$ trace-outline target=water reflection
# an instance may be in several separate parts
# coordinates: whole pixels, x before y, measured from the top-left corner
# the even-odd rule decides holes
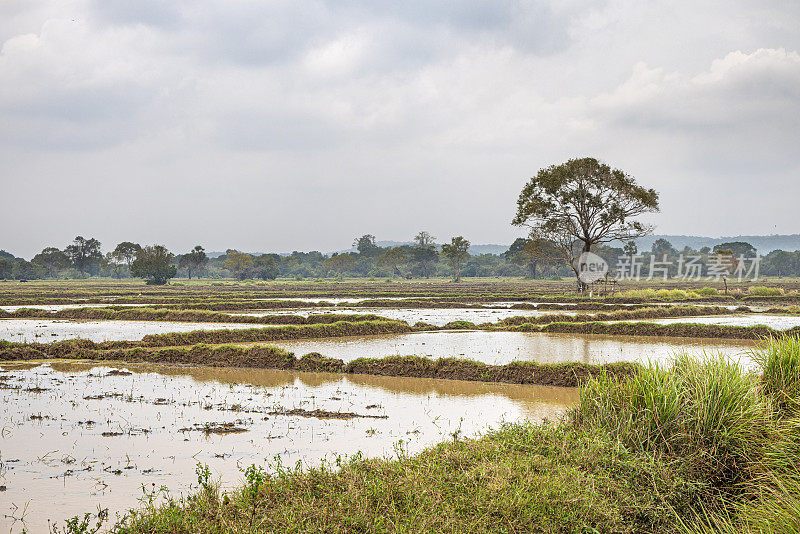
[[[361,357],[377,358],[395,355],[415,355],[433,358],[452,357],[471,359],[492,364],[504,364],[516,360],[530,360],[545,363],[554,363],[574,361],[593,364],[623,361],[651,361],[668,362],[678,351],[700,356],[704,353],[717,353],[737,359],[753,345],[752,341],[696,338],[665,338],[513,332],[461,331],[446,331],[374,336],[350,337],[270,342],[300,355],[314,352],[348,361]]]
[[[186,332],[198,330],[240,329],[266,327],[270,325],[250,324],[149,321],[128,321],[62,320],[40,319],[0,319],[0,339],[15,342],[30,342],[49,343],[69,339],[87,339],[97,342],[106,341],[139,340],[146,335],[176,332]]]
[[[411,454],[455,435],[473,436],[505,421],[559,417],[576,401],[577,391],[570,389],[421,379],[301,373],[268,370],[63,362],[0,365],[0,416],[3,422],[0,454],[0,484],[7,487],[0,502],[0,528],[12,531],[46,532],[48,519],[59,520],[106,506],[114,513],[137,505],[142,483],[147,487],[166,485],[175,497],[193,490],[196,483],[196,463],[207,463],[226,488],[241,482],[241,469],[255,463],[272,469],[275,457],[288,466],[300,461],[309,466],[359,451],[370,457],[391,456],[398,446]],[[350,413],[346,418],[314,418],[307,414]],[[24,524],[10,519],[26,507]],[[281,415],[281,411],[300,409],[300,415]]]
[[[405,321],[412,325],[418,322],[423,322],[437,326],[442,326],[453,321],[468,321],[476,324],[489,323],[494,323],[506,318],[519,316],[528,317],[537,317],[557,313],[552,310],[543,311],[537,310],[513,310],[505,308],[412,308],[404,309],[382,308],[338,308],[311,308],[280,310],[274,310],[252,311],[236,313],[238,315],[256,316],[279,315],[295,315],[308,316],[312,314],[346,314],[361,315],[372,314],[391,319]],[[577,311],[564,311],[557,314],[564,315],[576,315]],[[592,312],[580,312],[592,314]]]

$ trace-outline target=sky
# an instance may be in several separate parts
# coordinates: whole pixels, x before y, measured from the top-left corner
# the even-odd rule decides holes
[[[424,228],[442,241],[461,234],[474,243],[508,243],[525,232],[510,225],[521,188],[539,169],[576,157],[593,156],[627,172],[661,194],[661,212],[646,219],[662,234],[719,235],[798,233],[797,201],[800,185],[800,2],[768,0],[461,1],[283,0],[1,0],[0,5],[0,248],[28,258],[46,246],[64,247],[77,235],[97,237],[107,250],[122,240],[162,244],[179,253],[201,243],[208,250],[284,251],[345,249],[355,237],[369,232],[381,240],[407,240]]]

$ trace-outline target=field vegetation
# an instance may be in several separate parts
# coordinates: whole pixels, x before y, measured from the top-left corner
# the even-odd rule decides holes
[[[443,531],[454,532],[685,532],[796,533],[800,527],[800,473],[795,458],[800,449],[800,338],[775,338],[753,353],[761,368],[759,373],[746,373],[733,363],[713,358],[696,360],[680,355],[669,369],[655,365],[639,367],[626,376],[597,375],[585,382],[579,404],[567,419],[538,426],[529,423],[505,425],[476,439],[454,438],[411,458],[398,449],[395,458],[366,460],[356,457],[310,470],[276,465],[270,474],[258,467],[248,468],[241,488],[223,491],[200,466],[197,492],[185,498],[170,498],[163,503],[146,502],[111,530],[124,533],[286,531],[325,532]]]
[[[514,362],[504,365],[490,365],[471,360],[451,358],[432,359],[415,356],[394,356],[383,358],[360,358],[346,364],[342,360],[326,357],[318,353],[310,353],[298,358],[292,353],[277,347],[266,345],[236,346],[232,345],[210,345],[172,346],[163,348],[119,346],[120,344],[95,344],[83,341],[68,341],[50,345],[25,345],[0,342],[0,361],[29,361],[62,358],[103,361],[192,365],[204,365],[218,367],[245,367],[303,371],[427,378],[575,387],[583,383],[590,377],[602,374],[615,377],[630,374],[637,368],[637,364],[621,363],[597,365],[578,363],[541,364],[534,362]]]
[[[620,284],[619,288],[606,294],[595,293],[592,298],[575,294],[574,282],[567,280],[535,280],[504,278],[465,278],[458,285],[447,279],[372,281],[361,279],[286,281],[249,281],[194,279],[176,281],[168,285],[145,285],[142,281],[129,279],[89,278],[78,280],[34,280],[24,283],[0,280],[0,305],[89,304],[125,305],[145,304],[193,307],[218,311],[242,309],[265,309],[283,307],[313,307],[321,304],[301,300],[348,297],[369,300],[354,305],[378,307],[396,306],[405,307],[425,305],[460,307],[498,302],[515,302],[558,303],[582,305],[668,303],[743,303],[754,304],[762,302],[795,304],[800,303],[800,279],[793,278],[764,280],[760,286],[729,283],[729,291],[725,296],[721,282],[644,281]],[[299,299],[291,302],[279,299]]]

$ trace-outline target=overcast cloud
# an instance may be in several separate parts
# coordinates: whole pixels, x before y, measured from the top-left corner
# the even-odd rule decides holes
[[[64,247],[76,234],[98,237],[108,249],[121,240],[164,244],[178,253],[200,243],[210,250],[280,251],[347,248],[357,234],[372,233],[380,240],[406,240],[422,228],[442,239],[461,234],[475,243],[507,243],[523,232],[510,226],[519,189],[540,167],[589,154],[627,171],[662,194],[662,213],[651,217],[659,233],[718,235],[800,232],[796,205],[800,189],[800,3],[729,1],[452,1],[156,0],[3,0],[0,13],[0,247],[27,258],[47,246]]]

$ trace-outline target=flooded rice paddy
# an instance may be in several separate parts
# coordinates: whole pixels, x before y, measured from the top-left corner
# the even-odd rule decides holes
[[[469,308],[444,308],[440,309],[420,308],[399,309],[389,308],[306,308],[302,309],[251,311],[247,312],[235,313],[237,315],[260,316],[275,315],[296,315],[307,316],[313,314],[344,314],[363,315],[372,314],[391,319],[405,321],[412,325],[418,322],[423,322],[437,326],[442,326],[453,321],[468,321],[476,324],[487,323],[494,323],[506,318],[518,316],[529,317],[536,317],[556,313],[551,310],[546,311],[534,310],[525,310]],[[574,315],[579,312],[571,311],[558,312],[560,313]]]
[[[328,357],[339,358],[347,362],[360,357],[378,358],[396,355],[413,355],[433,358],[452,357],[475,360],[491,364],[503,364],[520,360],[544,363],[577,362],[596,364],[624,361],[643,362],[669,362],[678,351],[697,355],[710,354],[721,354],[744,362],[743,355],[755,345],[751,341],[695,338],[662,338],[576,334],[558,334],[530,332],[444,331],[402,334],[282,341],[269,342],[300,355],[316,351]]]
[[[196,464],[207,464],[225,488],[237,487],[243,479],[242,470],[254,463],[273,470],[276,464],[311,466],[360,453],[370,457],[392,456],[399,450],[412,454],[443,440],[475,435],[505,422],[557,418],[578,400],[576,389],[423,379],[243,369],[96,363],[56,362],[0,365],[0,528],[15,532],[47,532],[47,520],[58,521],[103,507],[115,514],[137,506],[143,488],[150,493],[164,485],[173,496],[186,495],[196,489]],[[497,365],[514,361],[606,363],[622,361],[668,362],[678,353],[725,355],[750,367],[748,354],[755,342],[734,340],[479,331],[441,331],[417,333],[270,342],[301,356],[312,351],[347,362],[360,357],[378,358],[395,355],[466,358]],[[27,319],[0,319],[0,340],[48,342],[77,338],[94,340],[137,340],[148,334],[202,330],[265,328],[269,325],[225,323]],[[363,301],[355,298],[299,298],[270,300],[300,300],[329,303],[326,307],[253,311],[244,315],[373,314],[414,324],[421,321],[438,326],[461,320],[479,324],[516,316],[536,317],[560,311],[508,309],[518,302],[490,303],[480,308],[365,308],[336,305]],[[764,324],[780,330],[800,325],[800,316],[741,314],[736,315],[655,319],[647,322],[749,325]],[[51,310],[107,306],[100,304],[24,306]],[[3,306],[10,311],[23,306]]]
[[[740,315],[734,315],[670,318],[649,319],[648,322],[664,324],[689,323],[734,326],[749,326],[762,325],[770,327],[776,330],[786,330],[795,327],[800,326],[800,315],[745,314]]]
[[[273,470],[278,459],[284,466],[311,466],[360,452],[369,457],[393,456],[397,450],[412,454],[436,442],[476,434],[508,420],[556,418],[577,400],[576,389],[492,384],[422,379],[316,374],[266,370],[68,363],[53,362],[46,364],[0,364],[1,421],[0,444],[0,529],[13,532],[45,532],[48,519],[55,521],[107,507],[113,516],[137,505],[138,498],[165,485],[176,498],[196,489],[196,464],[207,464],[226,489],[239,485],[243,469],[254,463]]]
[[[69,309],[92,308],[101,308],[114,307],[114,304],[102,304],[96,303],[92,304],[86,303],[79,303],[75,304],[33,304],[0,306],[0,310],[8,312],[14,312],[20,309],[34,309],[54,312]],[[124,307],[136,307],[151,306],[147,304],[125,304]]]
[[[1,319],[0,324],[0,339],[15,342],[32,342],[47,343],[69,339],[88,339],[96,342],[107,341],[140,340],[144,335],[176,332],[187,332],[197,330],[241,329],[245,328],[264,327],[269,325],[226,323],[176,322],[104,320],[99,321],[91,320],[14,319]]]

